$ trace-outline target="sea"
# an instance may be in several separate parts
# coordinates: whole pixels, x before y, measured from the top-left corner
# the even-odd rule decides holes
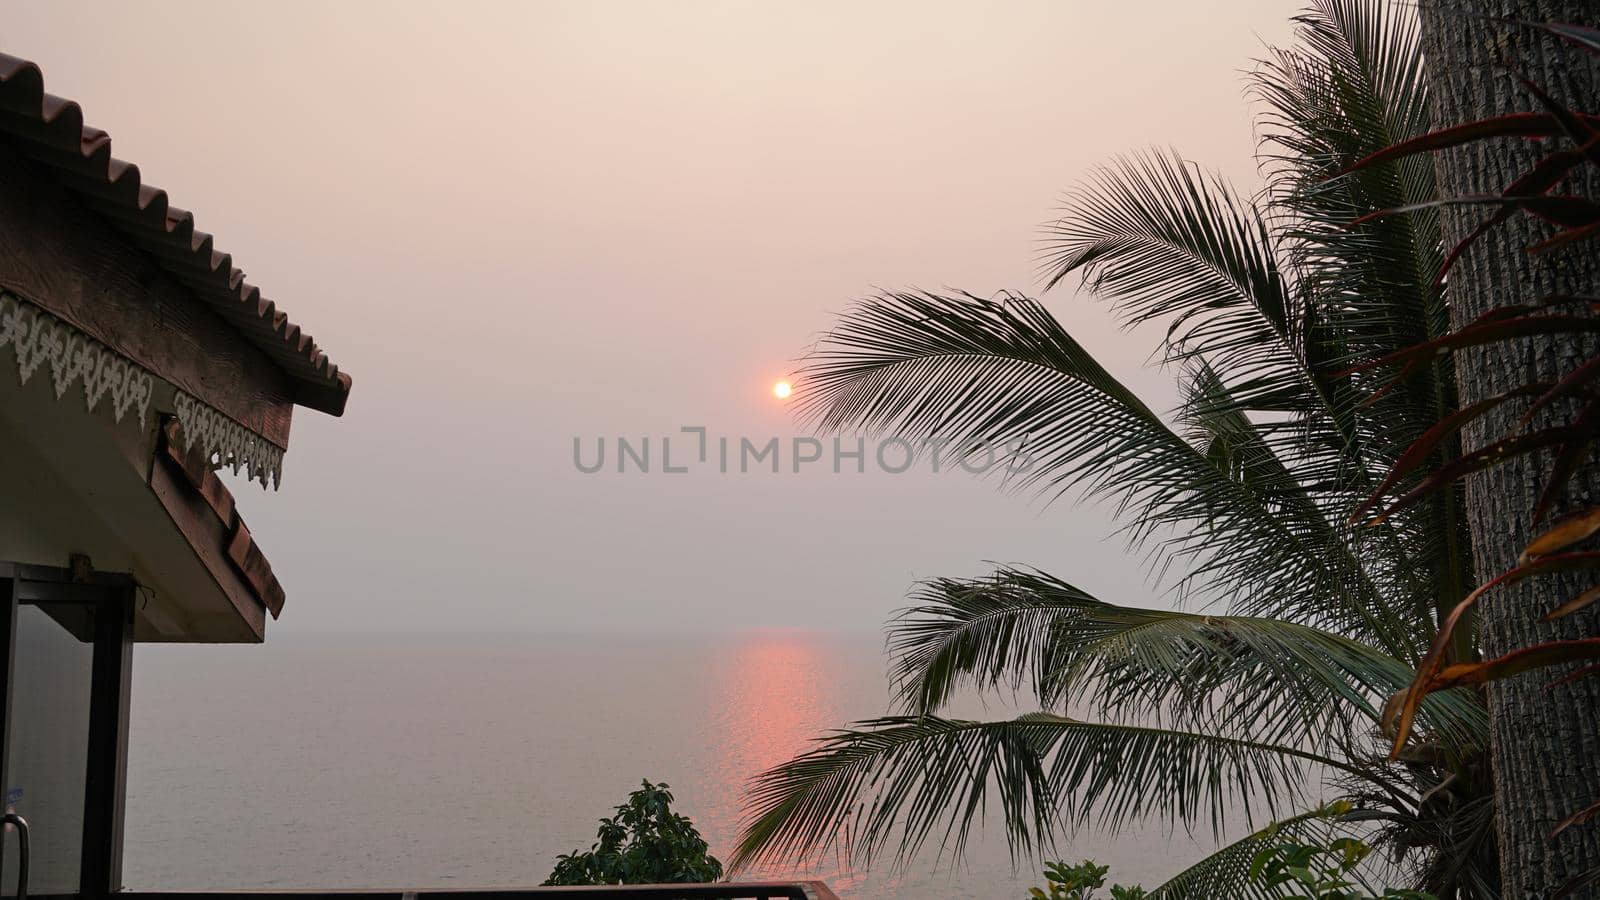
[[[882,638],[801,631],[752,631],[715,636],[563,635],[271,637],[263,646],[136,646],[127,785],[124,882],[130,889],[294,889],[527,887],[545,880],[559,854],[590,848],[597,823],[645,779],[666,783],[717,855],[726,858],[736,840],[749,778],[799,752],[825,731],[891,710]],[[899,867],[883,860],[864,870],[832,855],[797,866],[739,873],[742,879],[820,877],[845,900],[903,897],[1022,898],[1042,879],[1035,859],[1013,860],[995,819],[957,860],[931,849]],[[1169,833],[1160,823],[1130,822],[1113,835],[1090,831],[1060,838],[1054,857],[1108,863],[1117,881],[1152,886],[1206,854],[1210,834]],[[956,714],[1008,718],[1027,703],[966,697]]]

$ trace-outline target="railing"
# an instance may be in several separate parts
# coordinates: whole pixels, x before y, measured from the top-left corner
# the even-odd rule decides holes
[[[126,891],[115,894],[115,900],[541,900],[545,898],[567,897],[576,900],[840,900],[822,881],[798,881],[794,882],[725,882],[721,883],[566,887],[541,887],[516,889],[350,890],[232,891],[184,891],[170,892]]]

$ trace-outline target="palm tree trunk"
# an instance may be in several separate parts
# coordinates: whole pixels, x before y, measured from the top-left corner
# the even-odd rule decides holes
[[[1600,864],[1600,823],[1569,829],[1553,844],[1548,835],[1560,818],[1600,798],[1600,677],[1545,691],[1554,669],[1497,682],[1489,692],[1499,843],[1506,899],[1543,900],[1568,879]],[[1595,25],[1600,16],[1597,0],[1423,0],[1423,38],[1438,126],[1538,107],[1501,62],[1508,58],[1558,100],[1591,113],[1600,107],[1600,81],[1595,58],[1515,22],[1565,22]],[[1541,224],[1520,216],[1491,233],[1453,270],[1448,289],[1456,328],[1494,306],[1533,302],[1550,294],[1600,295],[1600,251],[1592,243],[1560,256],[1531,258],[1522,249],[1550,232]],[[1467,512],[1479,580],[1509,569],[1531,536],[1530,512],[1550,460],[1526,458],[1476,475],[1467,484]],[[1493,655],[1554,638],[1600,634],[1600,608],[1550,626],[1537,623],[1540,614],[1590,586],[1593,574],[1528,580],[1484,598],[1479,623],[1483,653]],[[1596,352],[1592,342],[1544,339],[1465,352],[1456,364],[1463,406],[1521,383],[1551,379]],[[1501,192],[1543,152],[1533,141],[1501,140],[1480,142],[1438,155],[1441,196]],[[1600,504],[1600,469],[1591,464],[1575,479],[1566,501],[1568,508]],[[1468,451],[1509,430],[1520,410],[1487,416],[1464,436]],[[1446,243],[1460,239],[1480,220],[1482,211],[1448,210],[1443,221]],[[1573,191],[1600,197],[1600,180],[1590,168]],[[1598,896],[1595,887],[1572,896]]]

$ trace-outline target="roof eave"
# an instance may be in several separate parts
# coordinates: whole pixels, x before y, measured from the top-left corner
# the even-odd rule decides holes
[[[32,62],[0,53],[0,136],[8,137],[22,154],[54,170],[61,185],[74,194],[202,302],[216,311],[295,383],[294,403],[335,416],[343,414],[352,380],[334,364],[310,336],[284,314],[234,267],[231,255],[214,248],[212,236],[195,228],[193,215],[170,204],[166,192],[141,181],[138,167],[111,156],[111,140],[107,132],[85,126],[79,104],[44,92],[43,72]]]

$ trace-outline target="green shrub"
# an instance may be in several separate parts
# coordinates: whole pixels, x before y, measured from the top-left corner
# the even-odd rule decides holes
[[[1103,886],[1109,866],[1096,865],[1092,860],[1086,860],[1079,864],[1070,866],[1062,862],[1048,863],[1043,873],[1047,881],[1046,888],[1031,887],[1029,894],[1031,900],[1092,900],[1096,895],[1094,890]],[[1129,887],[1114,884],[1110,889],[1109,900],[1144,900],[1148,895],[1140,886]]]
[[[1413,890],[1388,890],[1376,895],[1368,894],[1355,876],[1356,869],[1371,851],[1371,847],[1355,838],[1340,838],[1325,846],[1301,843],[1287,843],[1267,848],[1256,855],[1250,869],[1251,880],[1276,891],[1277,895],[1288,900],[1434,900],[1433,895]]]
[[[641,789],[631,793],[626,804],[617,807],[615,816],[600,820],[596,843],[587,851],[561,855],[545,886],[711,882],[722,878],[722,863],[707,853],[709,847],[687,817],[670,812],[673,797],[665,783],[653,784],[646,778]]]

